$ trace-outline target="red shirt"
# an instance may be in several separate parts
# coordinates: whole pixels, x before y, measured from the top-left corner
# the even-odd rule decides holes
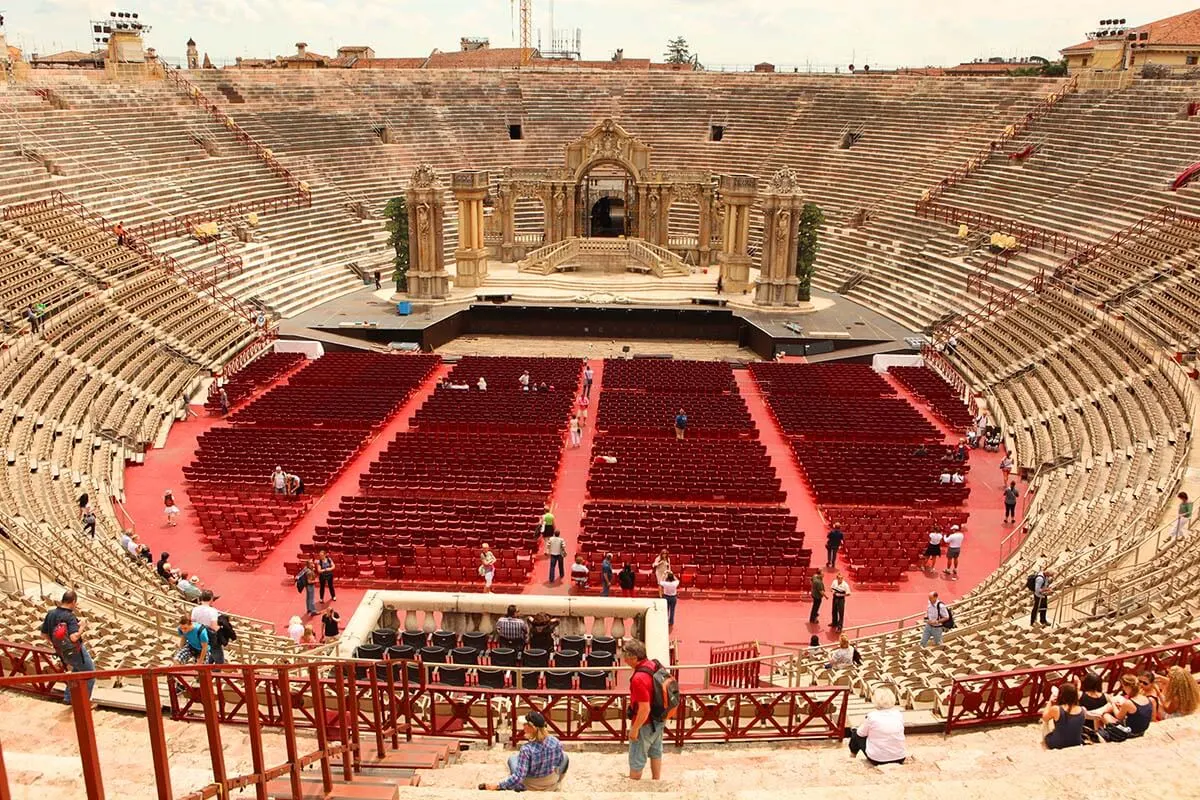
[[[653,660],[646,659],[638,664],[630,681],[630,704],[636,709],[639,704],[651,702],[654,682],[652,673],[656,670]],[[644,667],[650,672],[642,671]]]

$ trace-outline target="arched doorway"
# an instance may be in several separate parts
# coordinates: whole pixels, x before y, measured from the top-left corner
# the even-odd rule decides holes
[[[635,190],[634,180],[622,165],[614,162],[604,162],[594,165],[583,177],[579,186],[579,207],[583,212],[583,236],[599,238],[613,238],[632,234],[631,225],[631,207]]]
[[[623,197],[602,197],[596,201],[591,210],[591,223],[590,236],[597,238],[615,238],[625,234],[625,205]]]

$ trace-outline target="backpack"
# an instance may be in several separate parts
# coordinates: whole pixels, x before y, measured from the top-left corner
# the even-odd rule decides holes
[[[1026,585],[1027,590],[1031,592],[1035,592],[1036,588],[1037,580],[1040,574],[1041,573],[1030,574],[1027,578]]]
[[[952,611],[950,607],[943,603],[938,603],[944,611],[947,618],[941,627],[945,630],[949,630],[956,627],[956,622]]]
[[[658,660],[653,660],[654,670],[647,667],[638,667],[636,671],[650,675],[653,681],[649,721],[656,725],[674,717],[680,704],[680,691],[676,680],[668,668],[661,664]]]
[[[67,622],[65,621],[59,621],[55,626],[51,634],[54,645],[61,659],[68,660],[74,656],[77,650],[77,644],[70,639]]]
[[[309,577],[307,567],[298,573],[295,579],[295,583],[297,592],[303,592],[309,582]]]

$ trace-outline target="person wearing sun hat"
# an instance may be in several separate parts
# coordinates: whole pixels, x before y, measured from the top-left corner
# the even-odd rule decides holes
[[[508,758],[509,777],[497,784],[479,784],[479,790],[547,791],[556,791],[565,777],[569,764],[569,760],[557,738],[549,733],[546,720],[543,714],[537,711],[532,711],[524,717],[523,733],[526,741],[517,754]]]

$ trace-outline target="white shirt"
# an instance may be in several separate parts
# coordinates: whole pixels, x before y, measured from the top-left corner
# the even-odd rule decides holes
[[[481,376],[478,380],[477,384],[479,391],[487,391],[487,385],[486,380]]]
[[[964,476],[959,473],[955,473],[952,477],[952,482],[955,484],[962,484],[965,480]]]
[[[928,604],[926,612],[926,622],[937,624],[942,617],[945,606],[940,600],[936,602]]]
[[[677,596],[677,592],[680,584],[679,580],[671,581],[664,581],[659,581],[659,585],[662,591],[663,596],[669,597],[672,596]]]
[[[288,631],[288,635],[295,643],[299,644],[304,632],[304,627],[302,623],[289,626]]]
[[[273,484],[275,488],[280,489],[284,488],[285,484],[285,473],[280,471],[273,474]]]
[[[121,546],[132,554],[136,554],[136,546],[133,545],[133,541],[130,535],[127,533],[122,535],[120,542]]]
[[[865,752],[868,758],[877,763],[895,761],[906,757],[904,737],[904,722],[902,713],[899,707],[885,710],[875,710],[869,713],[857,730],[858,735],[867,737]]]
[[[836,592],[848,596],[850,593],[850,585],[844,580],[839,581],[835,579],[831,585],[831,592]]]
[[[943,539],[943,535],[939,532],[934,531],[929,534],[929,543],[933,545],[940,545]]]
[[[584,371],[584,375],[585,381],[591,381],[593,378],[593,371],[591,367],[587,366]]]
[[[945,536],[945,541],[948,547],[956,549],[961,548],[964,538],[964,534],[960,531],[955,531]]]
[[[527,388],[530,382],[530,377],[526,374],[522,374],[519,379],[520,384],[523,388]]]
[[[547,554],[557,556],[565,554],[565,541],[559,536],[555,535],[546,540],[547,550]]]
[[[217,620],[220,612],[209,604],[201,604],[194,607],[191,614],[192,622],[197,625],[202,625],[211,630],[216,630],[218,626]]]
[[[950,484],[952,479],[951,473],[945,472],[940,475],[939,480],[941,484]]]

